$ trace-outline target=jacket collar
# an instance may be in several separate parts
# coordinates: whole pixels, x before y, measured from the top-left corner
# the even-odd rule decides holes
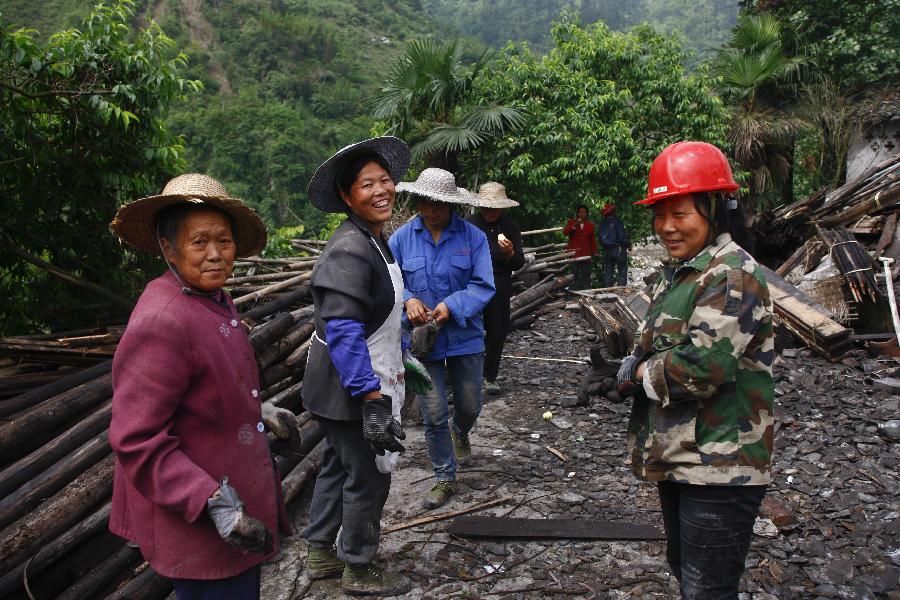
[[[701,272],[705,270],[713,259],[733,240],[729,233],[722,233],[709,245],[693,258],[683,262],[679,261],[664,261],[663,266],[676,270],[683,268],[690,268]]]

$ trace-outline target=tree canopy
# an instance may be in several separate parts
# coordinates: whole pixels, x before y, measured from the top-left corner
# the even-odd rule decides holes
[[[169,105],[175,99],[200,88],[198,83],[180,76],[186,59],[155,25],[135,33],[130,26],[134,2],[121,0],[111,6],[98,5],[78,29],[63,30],[42,43],[33,29],[12,29],[0,18],[0,128],[4,141],[0,148],[0,248],[0,328],[3,334],[51,325],[57,328],[90,320],[91,316],[128,309],[134,280],[128,270],[141,262],[136,256],[130,264],[107,227],[119,204],[159,190],[168,176],[184,168],[182,139],[171,134],[162,123]],[[78,316],[68,311],[76,309],[92,311]]]
[[[646,193],[647,174],[652,160],[667,144],[686,139],[706,141],[720,145],[724,142],[727,116],[721,102],[712,91],[713,79],[701,71],[689,75],[683,65],[684,51],[677,38],[660,34],[648,26],[639,26],[626,33],[614,32],[599,22],[583,29],[575,18],[567,17],[553,26],[554,48],[544,57],[510,45],[496,64],[479,79],[477,87],[485,99],[499,103],[518,102],[526,115],[525,125],[495,143],[486,154],[486,177],[505,183],[510,194],[524,205],[521,209],[535,226],[563,220],[581,202],[595,209],[609,201],[616,203],[620,215],[635,232],[649,232],[645,211],[631,205]]]

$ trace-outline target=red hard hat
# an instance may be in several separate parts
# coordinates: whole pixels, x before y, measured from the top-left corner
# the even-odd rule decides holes
[[[728,161],[722,152],[714,145],[703,142],[690,142],[686,141],[669,145],[657,157],[652,164],[649,172],[647,197],[634,204],[652,204],[670,197],[679,196],[696,192],[713,191],[735,192],[740,186],[734,181]]]
[[[602,210],[602,216],[606,217],[611,215],[615,213],[615,207],[614,205],[610,203],[605,205]]]

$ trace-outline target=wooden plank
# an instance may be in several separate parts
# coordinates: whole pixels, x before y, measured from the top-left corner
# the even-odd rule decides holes
[[[628,540],[661,540],[666,538],[658,528],[644,524],[580,519],[540,519],[467,516],[454,519],[449,528],[449,533],[460,537],[479,538],[571,539]]]
[[[491,507],[512,500],[514,496],[506,496],[501,498],[488,501],[463,509],[415,519],[390,526],[382,530],[382,533],[389,533],[405,529],[419,525],[427,524],[452,518],[457,516]]]

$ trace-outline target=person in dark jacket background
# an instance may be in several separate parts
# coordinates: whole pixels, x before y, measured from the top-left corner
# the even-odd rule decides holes
[[[588,218],[588,209],[586,205],[582,204],[576,208],[576,217],[568,220],[563,232],[569,239],[567,250],[575,250],[574,258],[591,257],[591,259],[572,263],[573,274],[575,278],[572,287],[574,289],[587,289],[591,287],[591,275],[593,256],[597,255],[597,241],[595,235],[595,226]]]
[[[504,186],[496,182],[488,182],[481,186],[477,195],[480,203],[480,212],[471,215],[467,220],[481,229],[486,235],[489,245],[496,289],[495,294],[483,311],[483,317],[485,332],[485,348],[484,371],[485,392],[494,395],[501,393],[496,381],[505,340],[510,324],[510,300],[512,292],[512,272],[525,265],[520,227],[503,210],[520,204],[507,197]]]
[[[604,259],[603,282],[604,287],[611,287],[614,281],[616,286],[625,286],[627,282],[627,252],[630,247],[630,240],[622,222],[615,213],[615,206],[611,203],[607,203],[602,210],[602,218],[598,228],[598,236],[604,252]]]

